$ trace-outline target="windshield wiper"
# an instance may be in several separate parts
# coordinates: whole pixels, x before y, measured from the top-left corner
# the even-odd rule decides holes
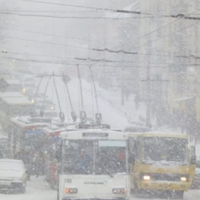
[[[103,165],[99,163],[98,166],[99,164],[102,170],[103,168],[104,173],[105,171],[107,175],[108,174],[110,177],[114,177],[115,176],[111,173],[105,168],[104,167]]]

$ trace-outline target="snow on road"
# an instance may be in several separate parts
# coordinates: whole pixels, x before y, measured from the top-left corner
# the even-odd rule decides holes
[[[41,177],[37,178],[33,177],[32,176],[31,181],[28,181],[27,186],[27,190],[25,194],[17,194],[17,192],[13,194],[0,194],[0,200],[56,200],[56,191],[51,189],[49,185],[44,179],[44,177]]]
[[[44,180],[44,177],[34,178],[36,177],[31,177],[31,181],[28,182],[27,186],[27,190],[25,194],[0,194],[0,200],[56,200],[57,198],[56,191],[50,188],[49,184]],[[185,193],[184,200],[199,200],[200,198],[200,190],[191,190]],[[133,196],[131,199],[132,200],[148,200],[151,198],[137,198]],[[155,199],[158,200],[160,199]]]
[[[200,198],[200,190],[190,190],[186,192],[185,191],[184,198],[182,199],[187,200],[199,200]],[[156,200],[161,200],[161,199],[153,198],[140,198],[132,197],[131,200],[151,200],[149,199],[153,200],[151,199]],[[164,199],[165,198],[162,199],[162,200]]]
[[[103,123],[105,123],[110,124],[113,129],[123,129],[127,126],[129,125],[128,120],[125,115],[116,108],[112,106],[111,105],[109,101],[107,99],[111,95],[109,91],[104,90],[104,92],[98,100],[99,100],[99,112],[102,113]],[[83,106],[84,104],[83,110],[87,112],[87,117],[92,118],[94,119],[95,113],[97,113],[96,105],[94,95],[95,94],[91,91],[93,90],[93,86],[89,83],[86,81],[82,80],[83,96]],[[66,117],[66,118],[70,117],[70,113],[71,109],[70,107],[68,98],[66,88],[62,80],[58,79],[56,79],[56,83],[58,91],[62,112],[64,112]],[[72,102],[74,109],[76,113],[78,117],[81,110],[80,95],[79,83],[78,79],[74,79],[69,82],[68,86],[70,91]],[[47,91],[48,98],[49,97],[55,103],[57,104],[57,100],[56,95],[51,82]],[[43,84],[40,90],[40,92],[44,91],[44,87],[47,85]],[[59,111],[58,107],[57,105],[56,110]],[[113,98],[114,100],[114,95]]]

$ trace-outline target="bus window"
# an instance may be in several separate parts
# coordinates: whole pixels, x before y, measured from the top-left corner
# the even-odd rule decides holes
[[[99,174],[111,174],[122,173],[126,173],[126,141],[109,141],[103,140],[105,141],[98,141],[97,153],[96,158],[96,173]]]
[[[62,160],[63,164],[63,172],[67,174],[93,174],[94,170],[93,165],[94,167],[94,141],[87,141],[75,140],[71,140],[66,143],[65,142],[64,151],[64,159]]]
[[[178,163],[187,164],[187,141],[186,139],[174,138],[151,137],[147,137],[145,138],[144,139],[144,153],[143,160],[145,163],[149,163],[156,162],[165,163],[170,164],[168,163],[174,164]]]
[[[108,141],[104,140],[96,141],[91,141],[83,140],[85,141],[77,140],[70,140],[65,142],[63,155],[64,153],[63,165],[62,163],[63,168],[62,171],[67,174],[92,174],[107,175],[119,173],[126,173],[127,166],[126,161],[126,141]]]

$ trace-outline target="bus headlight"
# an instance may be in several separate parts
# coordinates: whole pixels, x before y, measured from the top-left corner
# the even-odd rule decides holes
[[[78,193],[78,189],[76,188],[66,188],[65,191],[66,194],[74,194]]]
[[[187,182],[188,180],[189,179],[185,176],[181,177],[180,176],[180,181],[183,182]]]
[[[150,175],[143,175],[142,178],[144,181],[150,181],[151,179]]]
[[[124,188],[113,188],[112,192],[115,194],[125,194],[126,193],[126,189]]]

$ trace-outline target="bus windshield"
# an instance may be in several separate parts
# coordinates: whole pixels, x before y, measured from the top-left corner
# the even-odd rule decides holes
[[[145,138],[144,139],[144,146],[143,161],[146,163],[151,164],[156,162],[157,163],[170,165],[179,164],[187,164],[187,140],[185,139],[179,138],[159,137],[147,137]]]
[[[98,140],[94,141],[84,140],[67,140],[64,147],[63,152],[63,157],[62,161],[63,165],[63,173],[70,174],[91,174],[104,175],[108,175],[112,176],[113,174],[120,173],[126,173],[126,141],[110,140]]]

